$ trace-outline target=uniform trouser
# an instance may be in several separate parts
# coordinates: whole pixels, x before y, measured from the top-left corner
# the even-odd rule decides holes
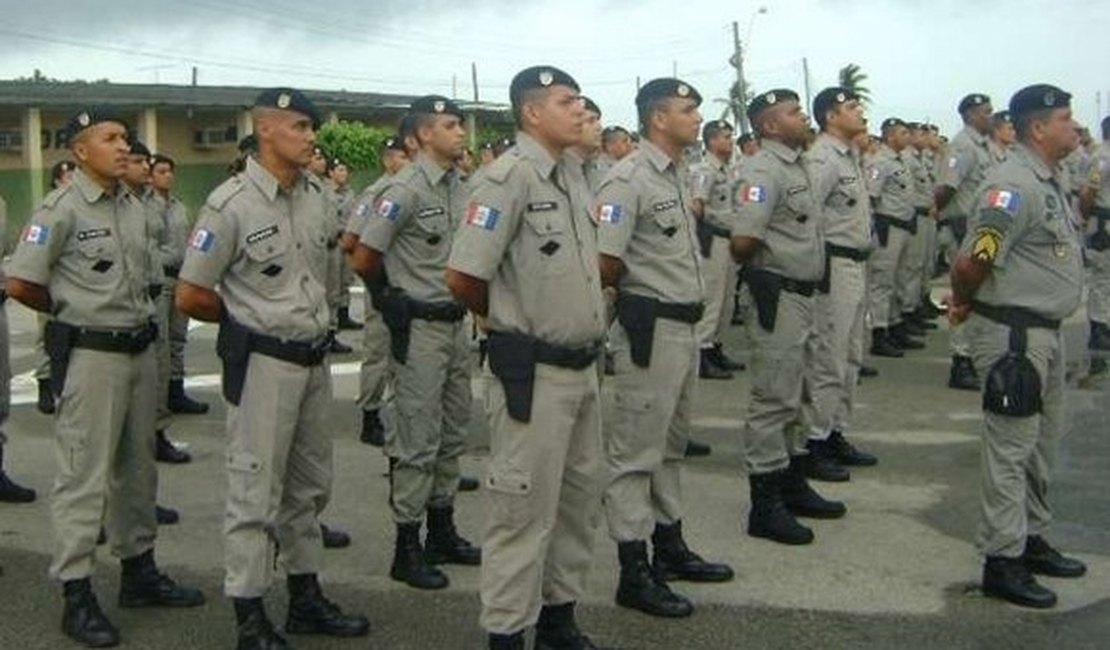
[[[1043,409],[1041,413],[1030,417],[1013,417],[984,412],[984,428],[981,446],[981,512],[976,544],[982,555],[1016,557],[1022,554],[1027,536],[1045,533],[1051,522],[1051,512],[1047,499],[1051,468],[1054,463],[1057,442],[1063,433],[1065,365],[1065,354],[1062,333],[1048,329],[1030,328],[1027,332],[1027,355],[1041,379]],[[984,378],[991,366],[1008,352],[1010,328],[972,314],[974,363]]]
[[[938,257],[942,255],[950,268],[962,244],[947,221],[937,223],[937,235]]]
[[[155,429],[164,430],[168,428],[172,420],[172,413],[168,406],[167,395],[172,373],[171,348],[169,337],[169,312],[173,298],[172,287],[168,288],[164,285],[161,292],[155,299],[155,323],[158,329],[157,337],[153,345],[155,351],[157,368],[155,409],[156,417]]]
[[[5,303],[0,303],[0,428],[6,423],[10,414],[11,400],[11,386],[12,374],[10,360],[10,333]],[[7,440],[2,430],[0,430],[0,446]],[[4,469],[0,465],[0,470]]]
[[[154,348],[150,347],[136,355],[80,349],[72,350],[64,387],[56,405],[55,426],[57,474],[52,492],[51,510],[54,527],[55,550],[50,572],[53,578],[63,581],[86,578],[92,574],[97,537],[103,520],[113,555],[130,559],[153,548],[156,533],[155,500],[157,485],[154,430],[157,365]]]
[[[866,302],[866,263],[842,257],[829,257],[829,294],[818,293],[814,300],[815,336],[811,337],[808,354],[811,361],[807,366],[807,379],[811,401],[808,418],[817,437],[822,439],[834,430],[845,432],[851,417],[859,372],[863,363]]]
[[[36,312],[37,332],[35,343],[35,366],[34,377],[38,380],[48,380],[51,375],[50,361],[45,351],[44,345],[43,334],[46,323],[50,320],[50,316],[42,312]]]
[[[695,334],[700,348],[709,348],[719,341],[722,330],[722,322],[726,327],[731,317],[733,303],[732,298],[735,288],[735,264],[731,256],[729,239],[713,236],[711,243],[710,255],[701,265],[705,289],[706,301],[705,308],[702,318],[696,325]]]
[[[316,574],[321,569],[323,548],[318,516],[329,500],[332,478],[332,446],[327,420],[332,404],[331,380],[327,365],[304,367],[252,352],[239,405],[228,405],[227,424],[229,435],[227,470],[229,481],[224,527],[225,545],[225,595],[235,598],[263,597],[271,583],[276,543],[287,574]]]
[[[938,253],[937,236],[937,222],[932,218],[920,218],[918,222],[919,232],[924,233],[924,260],[922,268],[922,296],[928,295],[930,285],[936,273]]]
[[[1098,251],[1087,249],[1086,256],[1088,263],[1088,297],[1087,306],[1089,320],[1110,326],[1110,250]]]
[[[490,380],[485,402],[491,430],[489,464],[485,483],[487,511],[486,527],[482,551],[480,625],[491,633],[512,634],[536,623],[542,605],[558,605],[578,601],[584,596],[593,549],[599,500],[600,406],[598,371],[592,366],[579,371],[540,364],[536,367],[532,414],[527,424],[508,417],[503,386],[485,370],[484,375]]]
[[[870,307],[873,328],[885,328],[901,323],[902,303],[902,289],[910,280],[910,271],[907,261],[912,235],[907,231],[891,225],[886,246],[877,243],[870,258]]]
[[[177,283],[175,279],[166,277],[168,322],[168,332],[170,355],[170,380],[183,380],[185,376],[184,357],[184,349],[187,341],[188,333],[189,317],[175,306],[174,299]]]
[[[928,241],[928,234],[924,225],[927,221],[932,221],[926,216],[914,216],[916,232],[911,235],[905,261],[906,271],[903,283],[897,286],[901,312],[903,314],[915,311],[921,306],[922,293],[927,284],[923,284],[924,271]]]
[[[383,412],[385,427],[392,432],[386,443],[386,452],[392,460],[390,500],[395,521],[399,523],[422,522],[427,508],[453,505],[459,477],[459,458],[465,450],[467,428],[472,402],[468,333],[462,322],[437,322],[415,319],[411,323],[410,344],[406,361],[403,365],[390,356],[389,372],[392,379],[393,395]]]
[[[330,323],[333,330],[337,329],[337,311],[341,304],[341,294],[346,291],[346,286],[342,285],[343,273],[343,267],[346,266],[345,254],[340,247],[336,246],[327,251],[326,299],[331,319]]]
[[[340,269],[340,280],[337,305],[342,308],[349,308],[350,302],[350,288],[355,281],[355,275],[349,264],[346,263],[345,256],[341,254],[339,267]]]
[[[387,372],[390,356],[390,342],[388,330],[385,326],[380,313],[372,306],[369,292],[364,292],[364,301],[363,358],[360,369],[359,393],[356,404],[364,411],[372,411],[381,408],[387,382]]]
[[[693,325],[659,318],[655,324],[652,354],[649,367],[643,369],[631,362],[628,336],[619,322],[609,329],[616,375],[605,383],[605,425],[603,429],[607,475],[603,502],[611,538],[618,542],[648,540],[656,523],[670,525],[682,519],[681,473],[686,445],[689,438],[697,369],[697,343]]]
[[[802,419],[800,407],[809,341],[815,334],[815,298],[783,291],[780,295],[775,326],[771,332],[765,331],[754,317],[748,324],[752,345],[752,387],[742,434],[746,467],[749,474],[765,474],[784,469],[789,463],[789,456],[805,454],[806,431],[797,425]]]

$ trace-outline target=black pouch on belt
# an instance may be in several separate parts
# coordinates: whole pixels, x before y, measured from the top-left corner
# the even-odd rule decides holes
[[[777,318],[777,309],[782,289],[782,279],[774,274],[749,268],[746,272],[746,281],[749,286],[757,311],[758,321],[762,329],[768,332],[774,331]]]
[[[51,373],[50,386],[52,393],[57,397],[61,395],[65,383],[70,357],[77,331],[73,326],[51,319],[45,325],[43,335],[43,346],[49,360]]]
[[[696,221],[696,235],[701,255],[704,258],[709,258],[711,254],[712,240],[714,236],[712,228],[702,220]]]
[[[629,340],[631,361],[637,366],[643,368],[649,368],[653,351],[653,342],[658,303],[656,299],[630,294],[620,294],[615,303],[618,320],[626,332]]]
[[[407,296],[403,291],[390,287],[386,287],[381,294],[380,309],[383,321],[390,333],[390,347],[392,356],[397,362],[402,364],[406,363],[408,350],[410,345],[412,317]]]
[[[223,396],[228,403],[238,406],[242,395],[250,354],[250,331],[232,319],[224,307],[221,311],[216,346],[217,353],[222,363],[221,387]]]
[[[873,218],[873,227],[877,237],[879,245],[884,248],[888,245],[890,226],[889,222],[884,219]]]
[[[1011,327],[1009,349],[1005,355],[991,366],[985,380],[982,406],[985,411],[1001,415],[1015,417],[1029,417],[1042,412],[1041,380],[1036,368],[1026,356],[1026,329],[1021,327]]]
[[[491,332],[487,340],[487,348],[490,371],[500,380],[504,390],[508,415],[514,420],[525,423],[530,422],[532,407],[536,360],[535,341],[526,335],[497,332]]]

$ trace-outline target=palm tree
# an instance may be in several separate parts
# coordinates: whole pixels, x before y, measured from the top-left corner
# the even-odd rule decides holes
[[[746,89],[745,96],[741,97],[740,85],[738,81],[730,86],[728,98],[715,98],[713,102],[724,105],[720,120],[732,118],[733,123],[738,130],[743,130],[744,120],[746,120],[746,108],[753,96],[750,87]]]
[[[860,99],[864,103],[870,103],[870,90],[866,86],[862,85],[868,78],[867,74],[862,73],[860,66],[856,64],[849,64],[840,69],[838,76],[840,85],[853,91]]]

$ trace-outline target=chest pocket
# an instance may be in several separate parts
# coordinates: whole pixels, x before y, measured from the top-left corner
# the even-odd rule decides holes
[[[650,226],[653,236],[653,240],[657,241],[664,250],[673,251],[681,248],[685,239],[684,226],[684,217],[678,197],[666,199],[654,201],[648,207],[651,212]]]
[[[527,238],[525,254],[530,262],[525,266],[544,276],[552,276],[565,273],[570,267],[574,253],[570,227],[564,215],[557,213],[537,213],[535,214],[526,214],[524,221],[526,225],[525,232]]]
[[[289,252],[290,243],[289,234],[283,231],[275,224],[255,231],[247,235],[244,244],[244,254],[247,261],[246,274],[252,284],[264,290],[273,288],[281,284],[292,272],[291,266],[293,259]],[[322,249],[324,244],[321,232],[321,238],[317,245]],[[312,240],[315,245],[315,236]]]
[[[105,278],[113,275],[119,269],[120,263],[116,245],[110,234],[90,231],[83,231],[78,234],[76,245],[76,250],[79,256],[81,266],[86,270],[87,275],[95,279]]]
[[[845,211],[856,206],[859,201],[858,180],[856,177],[840,177],[836,186],[828,198],[828,202],[830,206],[841,211]]]
[[[428,246],[437,248],[448,242],[449,221],[446,207],[442,206],[424,208],[417,212],[414,219],[416,236]]]
[[[810,221],[814,219],[814,211],[812,203],[807,192],[803,190],[800,191],[788,192],[784,201],[788,218],[790,223],[786,225],[787,229],[793,231],[808,230]]]

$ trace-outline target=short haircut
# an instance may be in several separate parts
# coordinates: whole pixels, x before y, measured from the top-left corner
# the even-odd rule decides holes
[[[676,98],[668,96],[660,96],[647,99],[642,105],[638,107],[638,116],[640,127],[640,133],[647,135],[651,117],[654,113],[663,109],[668,102]]]
[[[1027,112],[1012,116],[1012,118],[1017,138],[1023,141],[1027,141],[1031,133],[1032,123],[1048,120],[1055,109],[1050,107]]]
[[[172,158],[166,155],[158,153],[153,155],[151,158],[151,166],[152,168],[160,164],[167,164],[171,170],[175,170],[176,164]]]
[[[522,110],[525,105],[529,103],[541,101],[544,95],[549,89],[549,88],[529,88],[521,91],[517,102],[512,105],[512,112],[516,126],[519,128],[523,127],[522,114]]]

